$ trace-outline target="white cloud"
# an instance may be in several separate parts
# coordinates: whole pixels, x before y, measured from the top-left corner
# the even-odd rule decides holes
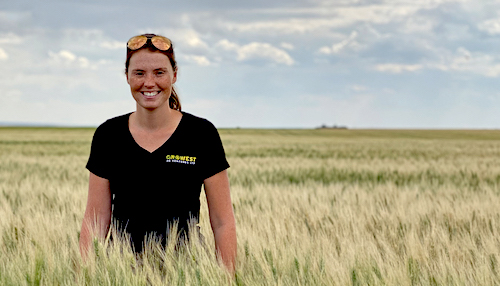
[[[57,60],[62,60],[68,62],[72,62],[76,60],[78,58],[74,54],[66,50],[62,50],[57,54],[50,52],[49,53],[50,57]]]
[[[482,53],[474,53],[462,47],[459,47],[454,55],[451,56],[445,64],[438,64],[432,67],[443,70],[447,71],[448,70],[466,72],[470,72],[483,75],[489,77],[496,77],[500,76],[500,62],[498,58],[494,56]]]
[[[127,45],[123,42],[110,40],[111,41],[104,41],[100,42],[99,46],[107,49],[116,50],[114,49],[124,50],[126,46]]]
[[[354,85],[350,86],[350,88],[352,91],[359,92],[363,92],[368,90],[368,88],[364,86],[360,85]]]
[[[185,55],[184,58],[189,62],[194,63],[200,66],[207,66],[211,65],[211,63],[209,59],[204,56],[190,55]]]
[[[267,33],[271,32],[285,34],[303,34],[313,32],[323,31],[330,32],[330,29],[345,27],[361,22],[366,23],[384,24],[392,22],[404,21],[409,17],[421,10],[427,8],[428,5],[419,5],[417,1],[395,5],[392,3],[387,3],[368,5],[339,6],[327,7],[320,7],[308,9],[277,9],[273,11],[267,10],[267,13],[273,12],[279,14],[286,14],[290,17],[279,17],[282,19],[269,21],[257,21],[246,23],[226,22],[222,25],[229,31],[258,33],[263,32]],[[291,17],[294,13],[298,17]],[[298,18],[299,14],[303,18]]]
[[[437,25],[436,21],[434,18],[430,17],[416,16],[415,14],[415,16],[407,18],[402,25],[398,28],[402,33],[411,34],[432,33],[432,29]]]
[[[54,63],[66,65],[66,66],[75,65],[82,68],[95,68],[95,66],[90,66],[90,63],[88,59],[84,57],[78,57],[74,54],[72,52],[65,50],[61,50],[60,52],[56,53],[49,51],[49,56],[52,61]]]
[[[162,29],[158,30],[152,29],[141,30],[141,33],[152,32],[165,36],[171,39],[175,47],[180,47],[180,48],[193,50],[194,49],[200,50],[204,50],[208,49],[208,45],[202,38],[199,32],[193,29],[189,28],[170,28],[166,29]]]
[[[226,50],[238,50],[240,46],[235,43],[228,41],[230,40],[224,39],[222,40],[220,40],[216,45],[220,46],[221,47]]]
[[[225,39],[218,42],[216,45],[228,51],[232,51],[236,52],[238,61],[244,61],[254,59],[266,59],[279,64],[293,65],[295,62],[291,56],[285,51],[281,49],[275,47],[268,43],[253,42],[246,45],[241,46]]]
[[[286,42],[283,42],[279,45],[283,48],[287,50],[294,50],[294,45]]]
[[[238,49],[238,60],[243,61],[249,59],[262,58],[266,58],[274,61],[277,63],[288,65],[293,65],[294,61],[289,54],[284,51],[273,46],[267,43],[252,42],[252,43],[243,46]]]
[[[19,36],[12,32],[11,32],[4,34],[0,35],[0,44],[18,44],[23,42],[23,39]]]
[[[377,71],[393,73],[400,73],[405,71],[409,71],[411,72],[419,70],[423,68],[424,66],[420,64],[406,65],[408,64],[398,64],[391,63],[387,64],[381,64],[374,66]]]
[[[190,47],[203,48],[208,48],[208,46],[199,36],[196,32],[193,31],[187,34],[186,34],[184,39],[188,46],[189,45]]]
[[[498,19],[491,19],[484,21],[481,23],[477,25],[478,29],[486,32],[492,35],[500,34],[500,18],[496,18]]]
[[[330,47],[325,46],[320,48],[319,52],[323,54],[336,54],[343,50],[345,48],[350,46],[355,48],[359,47],[359,43],[358,43],[354,40],[356,39],[358,35],[357,31],[352,31],[350,35],[347,38],[340,42],[336,44],[334,44]]]
[[[325,47],[321,47],[318,51],[319,53],[326,54],[331,54],[332,52],[330,47],[324,46]]]
[[[404,64],[388,63],[375,65],[374,69],[381,72],[397,73],[408,72],[413,72],[424,69],[437,70],[448,72],[467,72],[482,75],[488,77],[500,77],[500,57],[478,52],[472,52],[460,46],[454,53],[446,52],[442,55],[440,61],[433,62],[429,61],[416,64]]]
[[[0,47],[0,60],[7,60],[9,57],[7,53],[2,49]]]
[[[342,26],[343,24],[338,19],[306,19],[292,18],[294,19],[289,19],[270,21],[257,21],[249,23],[227,23],[226,27],[229,31],[251,33],[260,32],[270,32],[286,34],[296,34],[294,33],[302,34],[327,28],[332,28],[336,26]]]

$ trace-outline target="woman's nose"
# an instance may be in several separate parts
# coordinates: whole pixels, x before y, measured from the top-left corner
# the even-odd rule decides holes
[[[145,77],[144,85],[148,87],[156,85],[155,84],[154,75],[150,74],[147,74]]]

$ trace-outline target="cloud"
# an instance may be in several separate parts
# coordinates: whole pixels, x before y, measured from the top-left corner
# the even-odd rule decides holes
[[[424,66],[420,64],[406,65],[408,64],[398,64],[391,63],[387,64],[381,64],[374,66],[377,71],[393,73],[400,73],[405,71],[409,71],[411,72],[419,70],[423,68]]]
[[[12,32],[11,32],[4,34],[0,35],[0,44],[18,44],[23,42],[23,39],[19,36]]]
[[[294,45],[286,42],[283,42],[279,45],[283,48],[287,50],[294,50]]]
[[[255,59],[263,59],[270,60],[273,62],[290,66],[294,64],[295,62],[291,56],[285,51],[281,49],[275,47],[268,43],[254,42],[241,46],[226,39],[225,39],[218,42],[217,45],[225,50],[230,51],[236,52],[237,56],[237,61],[245,61]]]
[[[2,49],[0,47],[0,60],[7,60],[9,57],[7,53]]]
[[[194,30],[190,30],[186,35],[185,33],[184,40],[185,42],[188,46],[198,48],[204,48],[204,49],[208,48],[208,46],[199,36]]]
[[[347,38],[340,42],[336,44],[334,44],[330,47],[325,46],[320,48],[319,52],[323,54],[336,54],[343,50],[345,48],[349,46],[352,47],[359,47],[359,43],[358,43],[354,40],[356,39],[358,35],[357,31],[352,31],[350,35]]]
[[[189,62],[192,63],[194,63],[200,66],[207,66],[211,65],[211,64],[210,60],[206,57],[205,56],[189,55],[185,55],[184,58],[185,59]]]
[[[123,42],[110,40],[111,41],[104,41],[100,42],[99,46],[103,48],[114,50],[124,50],[126,46],[126,43]]]
[[[470,72],[483,75],[489,77],[496,77],[500,76],[500,62],[498,57],[487,54],[476,52],[474,53],[468,50],[463,47],[459,47],[456,52],[456,53],[451,56],[445,64],[441,64],[431,65],[431,67],[445,71],[450,71]]]
[[[268,21],[257,21],[242,23],[228,21],[223,23],[225,29],[236,32],[255,33],[263,32],[268,33],[293,34],[304,34],[313,32],[324,31],[330,32],[330,29],[346,27],[359,23],[365,23],[386,24],[392,22],[403,21],[423,9],[427,8],[428,5],[420,5],[417,3],[395,5],[392,3],[383,3],[381,4],[363,5],[322,7],[306,8],[284,9],[269,9],[259,12],[263,14],[280,14],[281,19]],[[253,13],[259,14],[258,10]]]
[[[267,43],[252,42],[252,43],[243,46],[238,49],[238,60],[242,61],[250,59],[261,58],[266,58],[274,61],[277,63],[288,65],[293,65],[294,61],[289,54],[282,50],[274,47]]]
[[[228,41],[230,40],[225,39],[221,40],[216,44],[226,50],[237,50],[239,49],[239,45],[235,43]]]
[[[364,86],[360,85],[353,85],[349,87],[352,91],[359,92],[364,92],[368,90],[368,88]]]
[[[495,18],[497,19],[490,19],[482,22],[477,25],[477,28],[482,31],[484,31],[491,35],[493,35],[500,34],[500,18]]]
[[[440,70],[446,72],[461,72],[477,74],[488,77],[500,77],[500,57],[478,52],[472,52],[460,46],[454,53],[448,52],[444,52],[439,61],[423,61],[422,63],[410,64],[389,63],[379,64],[374,66],[374,69],[381,72],[397,73],[408,72],[413,72],[425,69],[432,70]]]
[[[75,65],[82,68],[96,68],[90,66],[90,63],[88,59],[84,57],[78,57],[74,54],[69,51],[65,50],[61,50],[60,52],[56,53],[49,51],[49,56],[53,63],[61,64],[67,66],[71,66]]]
[[[226,29],[233,32],[255,33],[266,32],[288,34],[303,34],[324,29],[332,28],[336,26],[343,26],[344,24],[337,19],[308,19],[292,18],[294,19],[289,19],[269,21],[257,21],[249,23],[243,23],[227,22],[225,25]]]
[[[401,26],[396,28],[402,33],[409,34],[415,34],[432,33],[433,28],[438,24],[434,18],[429,16],[415,15],[412,17],[410,17],[404,21]]]
[[[169,37],[173,41],[174,47],[179,48],[190,51],[194,50],[201,51],[208,50],[209,46],[202,38],[201,34],[195,29],[189,28],[177,27],[179,28],[173,28],[154,30],[156,29],[149,29],[141,30],[141,33],[152,32],[150,31]]]

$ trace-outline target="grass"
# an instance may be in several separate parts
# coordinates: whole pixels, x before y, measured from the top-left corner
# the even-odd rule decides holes
[[[201,227],[209,249],[195,243],[181,251],[175,251],[170,244],[166,251],[158,251],[154,246],[140,261],[122,244],[107,241],[95,243],[95,250],[88,262],[82,263],[78,250],[78,236],[86,202],[88,173],[84,167],[88,156],[93,129],[63,128],[0,128],[0,285],[336,285],[500,285],[500,211],[500,131],[492,130],[269,130],[220,129],[230,167],[229,171],[238,238],[238,261],[236,277],[232,279],[218,266],[213,253],[213,242],[205,200],[202,193]]]

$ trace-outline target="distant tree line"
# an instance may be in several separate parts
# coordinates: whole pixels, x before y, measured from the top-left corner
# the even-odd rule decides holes
[[[329,126],[325,124],[320,125],[322,126],[315,128],[318,129],[348,129],[348,127],[347,126],[339,125],[333,124],[335,125]]]

